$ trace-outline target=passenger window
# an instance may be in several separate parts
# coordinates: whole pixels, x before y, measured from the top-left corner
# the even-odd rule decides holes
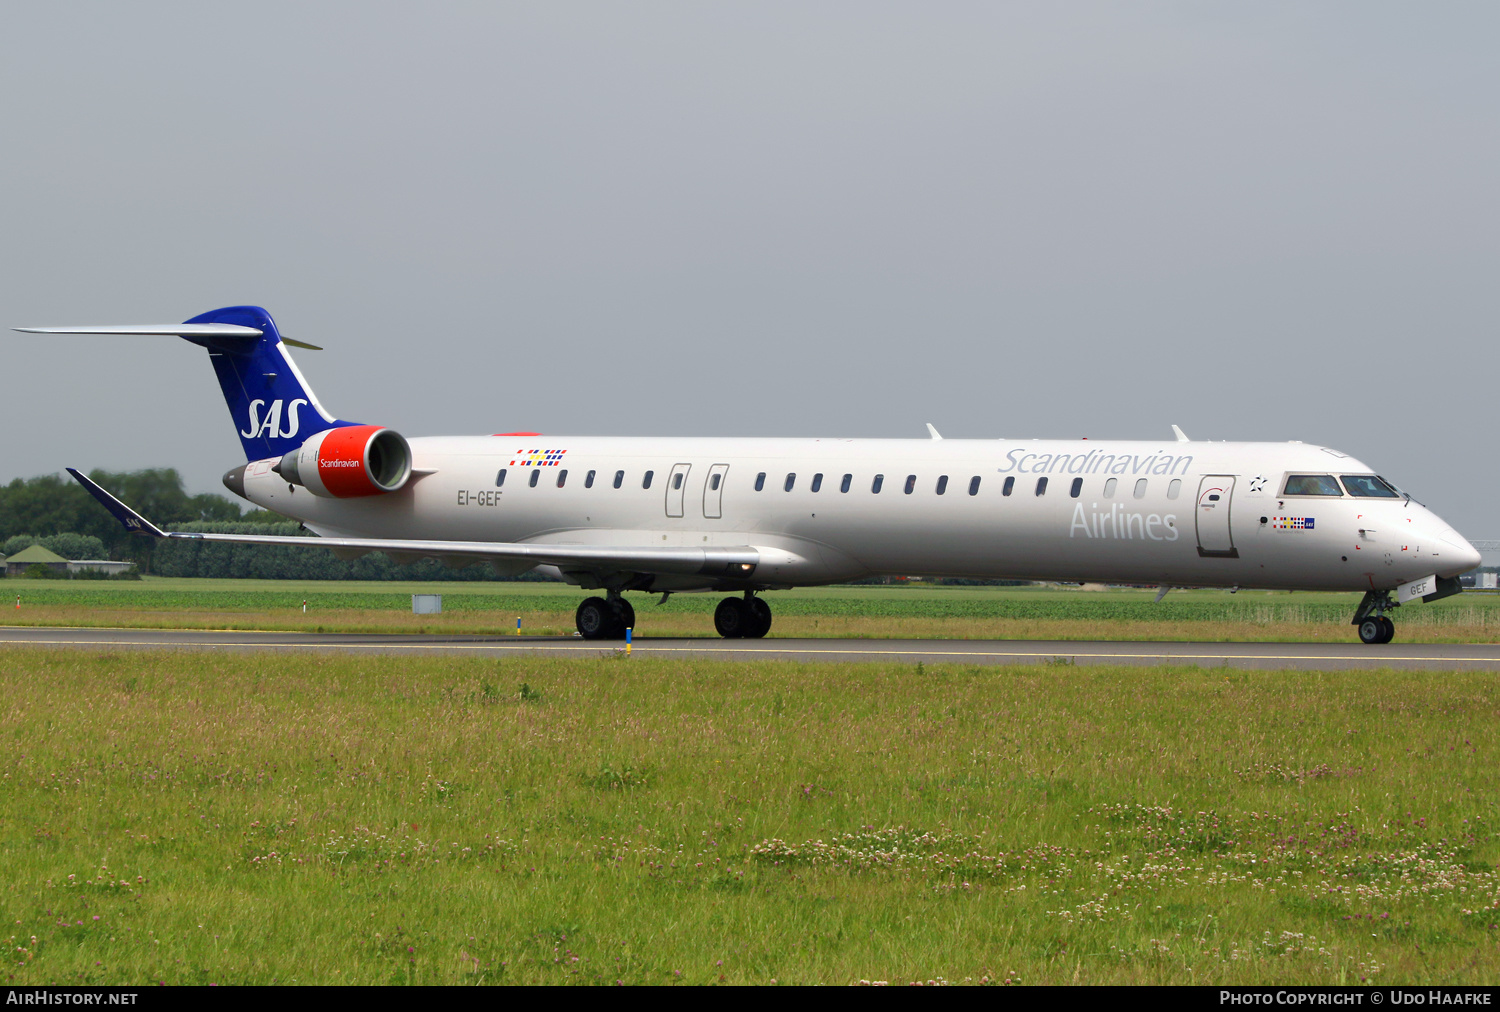
[[[496,488],[503,487],[507,471],[508,470],[503,468],[498,471],[495,483]]]
[[[1048,477],[1042,477],[1038,479],[1035,491],[1035,495],[1039,497],[1045,495],[1048,483]]]
[[[941,475],[937,481],[936,488],[936,494],[940,496],[945,494],[948,481],[948,475]]]
[[[683,475],[679,472],[673,476],[673,482],[672,486],[674,490],[681,489],[683,482]]]
[[[811,491],[815,493],[819,492],[822,484],[823,477],[823,473],[816,473],[813,477],[811,484]]]
[[[1374,475],[1343,475],[1342,481],[1345,488],[1351,496],[1362,497],[1399,498],[1399,493],[1381,478]]]
[[[710,484],[711,490],[717,491],[719,488],[722,475],[716,473],[711,477]]]
[[[1287,478],[1283,494],[1290,495],[1342,496],[1342,492],[1333,475],[1291,475]]]
[[[616,489],[621,489],[625,473],[623,470],[618,470],[615,474],[613,482],[613,487]]]
[[[1173,479],[1169,484],[1167,495],[1168,500],[1174,500],[1179,497],[1182,483],[1181,479]]]
[[[904,493],[910,495],[914,490],[916,482],[916,475],[908,475],[905,484]]]
[[[883,484],[883,474],[877,474],[872,481],[872,493],[877,494],[880,492]]]
[[[1114,478],[1108,478],[1105,484],[1103,494],[1104,498],[1113,498],[1118,484],[1118,479]]]
[[[850,491],[852,480],[852,474],[845,474],[842,479],[840,489],[841,493],[847,493]]]
[[[534,488],[538,484],[540,469],[532,469],[529,481],[529,486]]]
[[[969,496],[977,496],[981,482],[980,476],[973,476],[969,485]]]
[[[762,491],[764,487],[766,476],[766,472],[759,472],[756,478],[754,487],[755,491]]]
[[[795,481],[796,476],[795,473],[788,473],[784,483],[784,491],[788,492],[792,491]]]
[[[1013,476],[1008,476],[1004,482],[1002,490],[1002,495],[1007,497],[1011,496],[1014,488],[1015,480]]]
[[[558,488],[564,487],[568,473],[568,469],[561,469],[558,473],[556,484]]]
[[[1070,497],[1077,498],[1080,496],[1083,483],[1081,476],[1073,479],[1070,489]]]
[[[642,486],[643,489],[650,489],[654,475],[654,470],[647,470],[644,476]]]
[[[585,480],[585,488],[592,488],[596,474],[595,470],[592,469],[588,471]]]
[[[1135,499],[1141,499],[1145,497],[1148,483],[1147,479],[1143,478],[1138,480],[1135,484],[1133,494]]]

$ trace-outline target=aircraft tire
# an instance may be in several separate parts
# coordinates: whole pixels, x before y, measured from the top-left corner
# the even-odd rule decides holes
[[[764,638],[771,628],[773,616],[768,604],[762,598],[754,597],[747,602],[750,619],[749,626],[744,634],[745,638]]]
[[[1360,640],[1366,644],[1378,644],[1384,642],[1385,626],[1379,617],[1372,616],[1362,621],[1358,627]]]
[[[615,633],[614,628],[617,622],[615,612],[603,598],[592,597],[582,601],[575,614],[575,623],[578,631],[583,638],[592,640],[617,638],[623,635],[623,628],[620,633]]]
[[[715,629],[722,637],[728,639],[746,637],[752,621],[751,615],[743,600],[731,597],[722,600],[716,609],[714,616]]]
[[[1395,628],[1394,623],[1388,616],[1381,616],[1380,621],[1383,627],[1383,633],[1379,643],[1390,643],[1394,639],[1395,633]]]
[[[633,606],[622,597],[617,599],[613,602],[618,629],[617,638],[623,637],[625,628],[635,629],[636,625],[636,618]]]

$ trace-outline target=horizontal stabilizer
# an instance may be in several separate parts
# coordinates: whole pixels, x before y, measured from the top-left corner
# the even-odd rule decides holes
[[[250,339],[262,337],[263,331],[256,328],[227,324],[171,324],[159,326],[144,325],[140,326],[39,328],[12,328],[18,332],[42,334],[63,335],[144,336],[172,336],[188,338],[239,338]]]
[[[703,548],[560,545],[362,538],[338,538],[213,534],[164,531],[74,468],[66,470],[131,532],[157,538],[368,551],[376,551],[420,557],[482,561],[518,561],[576,569],[671,574],[703,575],[747,580],[760,562],[760,552],[752,547]]]
[[[55,335],[134,336],[173,336],[187,338],[260,338],[264,332],[257,328],[228,324],[177,324],[158,326],[143,325],[137,326],[48,328],[13,328],[16,332]],[[281,342],[291,346],[311,350],[325,350],[320,346],[281,336]]]

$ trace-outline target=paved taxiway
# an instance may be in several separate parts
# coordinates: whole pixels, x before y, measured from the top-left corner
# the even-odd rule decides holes
[[[728,660],[871,661],[990,664],[1031,664],[1064,661],[1080,664],[1179,664],[1216,667],[1326,669],[1389,667],[1411,669],[1500,669],[1500,644],[1360,644],[1100,642],[1036,641],[780,639],[746,640],[640,638],[632,644],[635,656],[658,658],[704,657]],[[0,627],[0,644],[97,650],[164,649],[251,651],[325,651],[403,654],[600,656],[623,650],[623,644],[582,641],[575,637],[435,636],[181,630]]]

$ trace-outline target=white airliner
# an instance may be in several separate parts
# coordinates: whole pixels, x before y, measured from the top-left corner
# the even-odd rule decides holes
[[[1390,642],[1395,630],[1388,613],[1412,600],[1432,601],[1459,592],[1458,575],[1480,564],[1480,554],[1447,523],[1358,460],[1332,449],[1302,443],[1190,442],[1175,425],[1173,441],[1010,440],[924,439],[753,439],[569,437],[524,433],[407,439],[389,428],[340,421],[323,409],[286,351],[286,341],[263,308],[229,307],[168,327],[17,328],[36,334],[176,335],[208,349],[248,459],[225,474],[224,485],[249,502],[300,521],[320,539],[164,532],[71,468],[72,474],[130,529],[154,537],[329,548],[343,558],[381,550],[401,561],[433,557],[458,565],[481,560],[510,575],[542,566],[581,588],[602,592],[578,605],[576,627],[586,639],[620,638],[636,621],[624,591],[729,593],[715,611],[715,628],[724,637],[764,637],[773,619],[761,592],[888,574],[1143,584],[1160,586],[1365,592],[1352,620],[1364,643]]]

